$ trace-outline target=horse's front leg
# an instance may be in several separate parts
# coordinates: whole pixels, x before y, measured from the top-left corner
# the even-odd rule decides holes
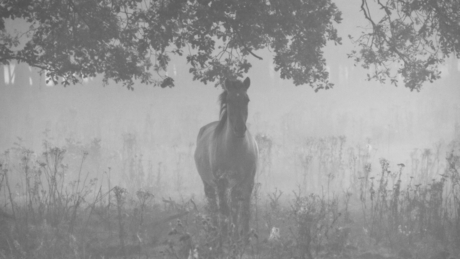
[[[219,208],[220,224],[220,228],[222,237],[223,237],[227,236],[228,232],[229,213],[229,209],[227,201],[227,181],[224,179],[220,179],[217,183],[217,193],[219,201]]]
[[[242,201],[241,194],[241,189],[236,186],[231,189],[230,198],[231,196],[231,207],[230,205],[231,212],[231,216],[232,222],[231,220],[232,226],[232,231],[233,237],[237,238],[239,235],[239,231],[241,223],[240,221],[239,223],[238,215],[241,210],[241,199]]]
[[[204,185],[204,189],[206,197],[208,201],[208,212],[211,216],[212,223],[214,226],[218,226],[218,212],[217,201],[216,188],[212,185],[205,183]]]
[[[240,226],[239,233],[241,237],[244,237],[246,243],[248,241],[249,225],[250,218],[251,212],[251,199],[254,183],[253,179],[249,181],[244,183],[241,187],[241,197],[240,216],[239,214],[240,222]]]

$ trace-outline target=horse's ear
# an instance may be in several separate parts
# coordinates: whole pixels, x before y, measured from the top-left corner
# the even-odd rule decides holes
[[[246,78],[243,82],[243,87],[246,89],[248,89],[250,85],[250,79],[251,78],[247,77]]]

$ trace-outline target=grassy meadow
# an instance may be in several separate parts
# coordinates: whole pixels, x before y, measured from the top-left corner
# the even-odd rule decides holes
[[[124,167],[125,181],[136,184],[114,185],[112,168],[104,168],[102,155],[94,156],[95,145],[67,145],[59,148],[44,140],[44,151],[38,154],[19,144],[1,153],[0,162],[0,258],[225,258],[362,258],[439,259],[460,258],[460,139],[446,144],[444,153],[428,149],[412,154],[411,167],[381,158],[378,166],[371,166],[369,152],[361,148],[344,149],[344,137],[305,140],[302,149],[294,151],[297,155],[299,180],[292,184],[292,192],[275,188],[263,192],[264,176],[271,177],[268,172],[281,168],[271,166],[278,149],[267,136],[259,134],[256,138],[259,143],[261,167],[253,193],[249,244],[222,236],[211,222],[203,196],[187,195],[170,196],[162,190],[168,172],[157,173],[148,185],[135,175],[149,175],[139,163],[139,156],[125,156],[120,166]],[[196,170],[191,168],[178,167],[169,173],[176,190],[180,190],[186,181],[177,170]],[[316,183],[323,182],[321,192],[308,192],[312,181]],[[85,167],[86,163],[98,164],[99,178]],[[322,172],[323,180],[315,179],[315,172]]]

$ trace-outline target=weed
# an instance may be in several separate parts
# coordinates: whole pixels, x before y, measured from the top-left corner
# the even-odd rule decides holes
[[[227,234],[221,233],[203,203],[192,198],[174,199],[168,196],[161,197],[168,172],[162,163],[155,164],[149,160],[149,170],[142,170],[143,157],[136,149],[135,137],[125,136],[125,163],[119,166],[133,177],[139,172],[154,173],[141,179],[153,179],[147,188],[129,191],[142,180],[134,179],[127,181],[127,188],[115,185],[111,166],[103,173],[104,179],[91,178],[84,165],[94,158],[82,149],[83,145],[72,142],[71,151],[45,143],[45,149],[40,155],[19,145],[2,154],[0,165],[0,258],[243,258],[423,258],[458,254],[460,239],[460,142],[453,142],[449,147],[444,170],[440,170],[442,163],[438,146],[434,152],[427,150],[412,153],[411,171],[402,163],[393,168],[390,161],[381,158],[379,170],[371,167],[370,152],[364,148],[344,150],[344,138],[312,139],[303,145],[302,153],[295,158],[303,160],[299,189],[290,196],[278,189],[265,195],[262,191],[263,178],[254,188],[252,208],[254,217],[250,223],[254,228],[247,237],[233,238],[231,225]],[[172,166],[175,190],[183,188],[185,174],[180,170],[186,163],[184,154],[176,167]],[[321,195],[308,193],[314,171],[316,176],[323,172],[325,185]],[[341,192],[334,192],[338,179],[343,179],[345,172],[349,172],[349,185]],[[270,159],[274,147],[270,139],[258,139],[266,145],[266,160]],[[95,152],[101,151],[96,141],[89,147]],[[73,156],[75,163],[66,163],[67,156]]]

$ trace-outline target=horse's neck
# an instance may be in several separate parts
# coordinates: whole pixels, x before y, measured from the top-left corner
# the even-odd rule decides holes
[[[240,138],[236,137],[228,120],[226,121],[216,133],[211,154],[213,157],[212,162],[212,168],[218,170],[222,169],[227,170],[247,170],[244,168],[254,166],[251,160],[253,160],[258,155],[254,155],[255,149],[254,143],[249,137],[249,133],[247,130],[245,138]]]
[[[221,121],[221,127],[218,138],[220,143],[219,148],[225,149],[227,152],[231,152],[240,148],[242,148],[247,144],[244,138],[240,138],[236,137],[231,127],[228,117],[224,120],[226,121]]]

